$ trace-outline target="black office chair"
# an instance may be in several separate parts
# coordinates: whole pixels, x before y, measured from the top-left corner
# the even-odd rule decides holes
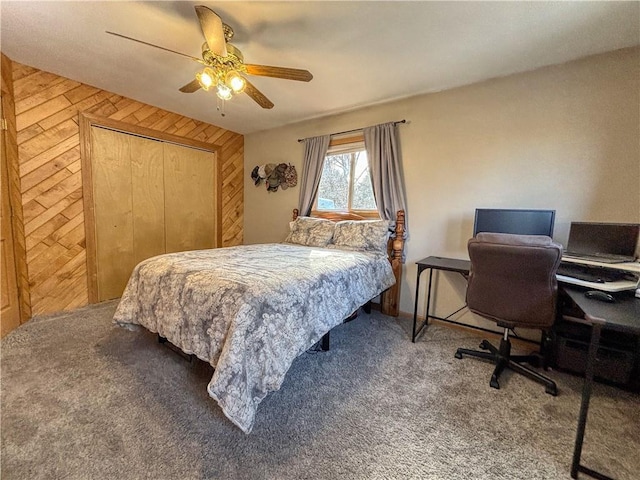
[[[499,376],[506,367],[545,385],[545,392],[557,396],[557,386],[552,380],[521,364],[539,365],[541,358],[540,354],[512,356],[508,330],[518,327],[543,330],[543,342],[556,317],[557,283],[555,275],[562,256],[562,246],[545,236],[518,235],[490,233],[480,233],[468,242],[468,249],[471,265],[467,293],[467,305],[472,312],[495,322],[505,330],[498,349],[484,339],[480,345],[481,351],[459,348],[454,355],[459,359],[464,355],[490,360],[496,364],[489,385],[499,390]]]

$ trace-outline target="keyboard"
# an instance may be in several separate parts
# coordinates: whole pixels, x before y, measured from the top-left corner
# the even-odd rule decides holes
[[[625,280],[627,276],[626,272],[605,269],[601,268],[569,263],[561,263],[557,270],[557,274],[567,277],[594,283],[604,283]]]

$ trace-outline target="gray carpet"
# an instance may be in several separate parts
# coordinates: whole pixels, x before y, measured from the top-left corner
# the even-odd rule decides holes
[[[206,391],[212,368],[200,362],[190,363],[157,342],[149,332],[132,332],[110,325],[115,303],[111,302],[56,316],[36,318],[5,337],[1,345],[1,479],[196,479],[205,478],[228,479],[568,479],[580,397],[581,379],[551,371],[560,388],[558,398],[544,394],[544,388],[517,375],[506,374],[501,391],[488,388],[491,365],[472,359],[456,360],[453,355],[457,346],[478,347],[478,334],[435,324],[413,345],[408,334],[409,322],[372,313],[336,328],[332,333],[330,352],[303,354],[295,361],[281,389],[261,402],[253,432],[247,436],[226,419]],[[640,478],[640,396],[602,385],[595,385],[583,456],[585,464],[623,480]]]

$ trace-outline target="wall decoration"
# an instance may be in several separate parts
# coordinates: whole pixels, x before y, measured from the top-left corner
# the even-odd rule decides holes
[[[293,187],[297,185],[297,173],[294,165],[283,163],[277,164],[273,163],[263,164],[264,165],[255,166],[251,173],[251,177],[254,182],[255,186],[259,186],[264,181],[268,191],[276,192],[279,187],[285,190],[290,187]]]

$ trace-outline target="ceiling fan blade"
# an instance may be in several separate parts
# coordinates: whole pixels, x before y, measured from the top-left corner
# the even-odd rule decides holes
[[[245,93],[263,108],[268,109],[273,108],[274,104],[252,84],[245,78],[246,86],[244,92]]]
[[[308,82],[314,77],[308,70],[280,67],[261,65],[245,64],[247,73],[251,75],[272,77],[277,78],[300,81]]]
[[[196,13],[200,22],[201,28],[209,48],[212,52],[221,57],[226,57],[227,55],[226,42],[221,18],[214,11],[207,7],[200,5],[201,6],[195,6]]]
[[[200,89],[201,87],[199,82],[196,78],[194,80],[185,85],[178,90],[184,93],[193,93]]]
[[[201,59],[179,52],[163,47],[156,45],[140,40],[120,34],[108,31],[106,33],[119,37],[136,42],[149,46],[156,48],[172,53],[180,55],[202,64],[205,65],[205,62]]]

